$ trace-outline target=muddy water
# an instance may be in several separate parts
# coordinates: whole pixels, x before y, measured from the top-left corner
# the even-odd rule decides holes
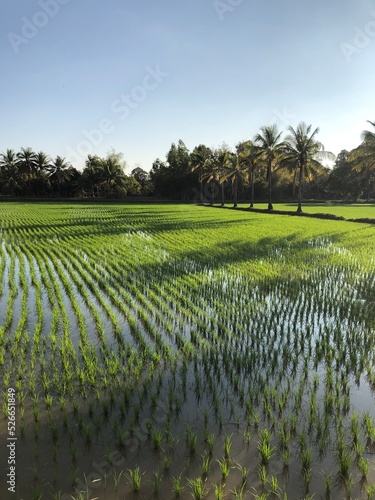
[[[204,303],[207,316],[206,346],[199,345],[186,358],[186,375],[183,374],[181,354],[174,371],[172,358],[163,361],[155,369],[153,377],[148,377],[146,362],[138,382],[131,379],[110,382],[106,389],[100,380],[97,388],[88,388],[88,398],[83,401],[78,385],[62,411],[56,399],[50,412],[46,410],[43,389],[39,386],[39,405],[41,412],[38,423],[34,422],[32,402],[26,398],[24,419],[17,405],[17,481],[19,498],[38,498],[38,491],[45,498],[54,498],[59,493],[79,498],[77,491],[86,491],[86,498],[153,498],[155,488],[154,472],[162,474],[159,498],[172,498],[173,477],[181,476],[184,489],[180,498],[192,498],[188,481],[202,476],[201,458],[209,456],[204,432],[214,433],[212,460],[207,478],[203,478],[208,498],[214,498],[214,486],[221,483],[228,499],[241,487],[240,466],[250,468],[245,488],[247,498],[276,489],[278,495],[285,491],[291,499],[303,498],[309,492],[320,498],[324,496],[326,473],[332,472],[331,498],[366,498],[365,487],[375,479],[374,443],[367,443],[361,416],[365,410],[375,419],[374,395],[366,374],[373,362],[373,330],[365,303],[360,302],[352,312],[347,310],[348,301],[355,304],[354,295],[346,294],[345,287],[351,276],[332,269],[331,277],[322,283],[320,275],[307,277],[300,290],[277,284],[259,300],[259,295],[239,279],[228,281],[227,288],[235,296],[247,297],[245,302],[237,299],[225,309],[226,292],[210,300],[208,292]],[[364,446],[361,456],[369,462],[368,480],[362,481],[355,455],[351,426],[353,411],[359,415],[359,440]],[[263,486],[259,475],[260,467],[259,445],[263,429],[268,429],[271,436],[271,458],[265,469],[267,480]],[[73,308],[55,271],[53,276],[62,295],[74,344],[79,344],[78,327]],[[351,459],[350,473],[343,477],[338,473],[337,460],[339,430]],[[293,418],[296,424],[288,446],[290,452],[289,465],[283,465],[280,426],[285,424],[291,431]],[[95,325],[89,310],[72,282],[91,340],[96,339]],[[139,495],[133,494],[124,474],[138,466],[143,475]],[[304,484],[301,451],[311,447],[311,476],[308,487]],[[219,462],[223,460],[225,439],[230,435],[229,477],[222,481]],[[178,318],[175,324],[188,339],[192,332],[176,308],[172,311]],[[196,435],[196,449],[191,452],[185,438],[187,424]],[[246,305],[259,301],[259,312],[250,315]],[[89,298],[103,320],[104,312],[91,293]],[[227,331],[215,341],[221,317]],[[163,434],[158,450],[154,443],[157,429]],[[4,420],[0,425],[2,442],[6,439],[7,431]],[[6,470],[6,457],[2,447],[0,471]],[[6,486],[1,482],[0,498],[7,498]],[[28,321],[29,328],[37,320],[31,312]],[[323,423],[328,433],[318,439]],[[9,333],[10,339],[17,323],[16,316]],[[19,283],[19,262],[15,270],[15,278]],[[21,297],[19,293],[14,306],[19,309]],[[111,326],[107,324],[107,339],[111,337]],[[311,401],[315,400],[310,424]],[[35,299],[31,293],[29,307]],[[147,332],[142,330],[143,338],[148,338]],[[346,390],[342,381],[347,376]],[[347,409],[344,396],[349,396]]]
[[[287,492],[289,499],[304,498],[306,491],[302,480],[299,439],[298,433],[305,430],[308,445],[312,447],[312,474],[309,489],[319,499],[324,493],[324,474],[336,470],[334,428],[330,427],[331,441],[327,441],[325,452],[322,456],[314,444],[314,432],[309,434],[305,420],[287,407],[282,418],[298,417],[298,432],[292,439],[289,448],[291,453],[289,466],[285,467],[279,452],[277,434],[278,426],[277,411],[270,420],[263,414],[260,407],[255,408],[261,418],[257,425],[246,426],[243,407],[239,402],[235,392],[223,380],[219,391],[221,403],[219,414],[216,418],[209,392],[205,389],[197,400],[194,366],[190,364],[187,375],[185,400],[179,375],[165,371],[152,424],[162,431],[163,437],[160,449],[156,450],[149,435],[147,423],[150,418],[150,398],[145,398],[138,420],[134,423],[134,408],[139,405],[143,389],[140,383],[127,406],[126,416],[122,419],[119,409],[122,397],[119,391],[107,418],[103,417],[101,406],[106,396],[94,402],[94,411],[89,413],[89,399],[75,415],[71,405],[67,405],[66,412],[68,425],[64,426],[64,412],[57,409],[50,414],[43,410],[36,435],[32,414],[32,404],[26,405],[24,437],[19,437],[17,444],[18,498],[30,499],[41,488],[44,492],[43,498],[52,498],[58,492],[73,495],[76,488],[90,492],[87,498],[130,499],[154,497],[154,473],[158,471],[162,474],[159,498],[172,498],[173,478],[181,475],[184,488],[181,499],[191,498],[190,488],[187,479],[202,477],[201,456],[208,456],[208,448],[204,440],[204,415],[207,411],[209,432],[216,435],[208,477],[204,479],[209,498],[214,498],[214,485],[222,483],[227,498],[232,498],[232,492],[241,488],[241,474],[239,465],[249,468],[244,498],[253,498],[254,492],[270,491],[270,483],[263,487],[259,478],[259,461],[258,446],[261,430],[266,426],[273,433],[272,444],[275,448],[266,472],[270,481],[273,474],[277,478],[280,491]],[[351,402],[360,415],[362,409],[374,409],[369,400],[373,395],[362,378],[358,389],[351,381],[350,388]],[[222,481],[218,460],[223,460],[223,446],[226,436],[231,436],[230,474]],[[124,473],[138,466],[143,473],[140,494],[133,494]],[[332,498],[346,498],[345,481],[334,471],[332,478]],[[353,466],[351,492],[352,498],[365,498],[359,474]],[[187,422],[197,435],[196,453],[190,454],[185,441],[185,430]],[[123,447],[116,441],[114,429],[115,421],[121,430],[134,430]],[[368,482],[375,481],[375,454],[364,453],[370,467]],[[92,440],[88,443],[80,426],[80,420],[91,425],[93,430]],[[58,437],[56,447],[51,446],[51,420],[58,427]],[[158,384],[156,380],[148,389],[150,394],[156,392]],[[164,456],[171,458],[168,470],[163,465]],[[308,415],[307,402],[303,401],[301,413]],[[198,371],[204,385],[205,376],[202,366]],[[116,490],[114,481],[123,470]],[[174,401],[169,411],[171,387]],[[318,401],[322,399],[322,388],[318,387]],[[8,498],[2,486],[0,498]],[[4,458],[1,454],[1,471],[5,468]],[[319,368],[319,376],[324,379],[324,369]],[[170,434],[165,434],[169,417]],[[244,434],[248,429],[251,435],[245,439]],[[299,382],[297,377],[292,386],[297,387]],[[5,436],[2,426],[2,443]]]

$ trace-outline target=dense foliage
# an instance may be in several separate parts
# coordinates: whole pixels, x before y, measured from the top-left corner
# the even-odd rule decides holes
[[[332,169],[322,164],[323,158],[334,160],[332,153],[325,152],[323,145],[315,138],[320,129],[312,130],[312,126],[302,122],[295,129],[289,126],[288,135],[284,138],[276,126],[262,127],[253,140],[240,142],[233,152],[225,145],[215,149],[202,144],[189,151],[182,140],[172,144],[164,161],[156,159],[149,173],[139,167],[133,169],[130,175],[125,174],[125,164],[121,155],[112,151],[104,158],[89,155],[84,169],[80,172],[59,155],[53,160],[44,152],[35,152],[30,148],[23,148],[18,152],[7,150],[0,155],[0,194],[14,196],[103,198],[120,198],[130,196],[154,196],[178,200],[211,203],[234,202],[235,207],[239,199],[248,200],[251,207],[256,202],[267,200],[271,210],[273,201],[298,199],[300,212],[302,199],[344,199],[348,200],[369,199],[375,197],[375,133],[370,131],[363,131],[361,144],[352,151],[343,150],[338,155]]]

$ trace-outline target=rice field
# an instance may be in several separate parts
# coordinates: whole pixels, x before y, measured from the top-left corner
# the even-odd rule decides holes
[[[314,214],[330,214],[345,218],[346,219],[375,219],[375,205],[370,203],[354,204],[337,204],[333,202],[328,202],[324,203],[303,203],[303,212]],[[296,211],[297,207],[297,203],[274,203],[274,210]],[[255,208],[260,208],[266,210],[269,204],[261,203],[259,204],[255,204]],[[239,207],[244,208],[249,206],[249,204],[240,204]]]
[[[187,205],[51,203],[0,203],[0,356],[2,401],[0,469],[1,475],[0,498],[47,499],[167,499],[375,498],[375,226],[350,222],[276,216]],[[7,469],[8,392],[11,387],[16,394],[16,495],[9,492],[4,473]]]

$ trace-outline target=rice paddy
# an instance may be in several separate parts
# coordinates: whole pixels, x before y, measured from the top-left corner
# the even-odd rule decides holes
[[[1,451],[1,498],[13,498],[4,479],[7,463],[8,388],[16,393],[17,499],[230,498],[375,498],[375,233],[372,225],[338,221],[276,216],[185,205],[50,203],[4,203],[0,204],[0,361],[2,386]]]
[[[375,219],[375,205],[370,203],[354,204],[346,204],[330,202],[323,203],[307,203],[303,204],[303,212],[309,214],[329,214],[345,218],[346,219]],[[297,207],[297,203],[274,203],[274,210],[292,211],[296,211]],[[264,203],[255,204],[255,208],[258,208],[266,210],[268,205]],[[242,208],[247,208],[250,204],[243,204],[243,203],[238,206]]]

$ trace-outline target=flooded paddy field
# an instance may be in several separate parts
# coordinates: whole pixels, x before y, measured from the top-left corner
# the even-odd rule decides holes
[[[64,203],[2,203],[0,222],[0,346],[1,402],[0,498],[39,499],[128,499],[353,498],[375,498],[375,229],[372,225],[215,209],[185,205]],[[10,438],[16,438],[15,494],[9,491],[7,481]],[[9,423],[13,410],[9,405],[10,389],[15,395],[15,436],[9,436]]]

